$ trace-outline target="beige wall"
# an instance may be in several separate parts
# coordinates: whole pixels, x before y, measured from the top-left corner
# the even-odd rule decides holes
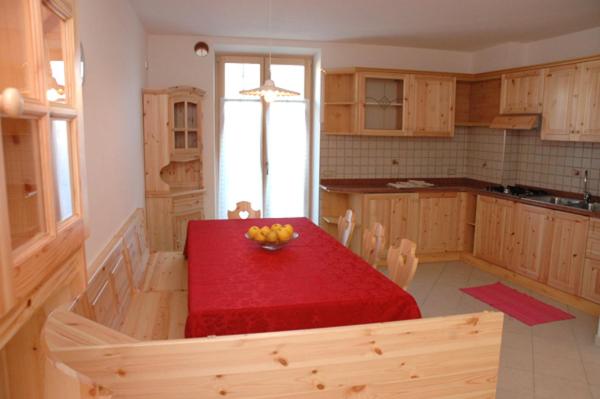
[[[95,259],[99,252],[110,240],[134,209],[144,206],[143,149],[141,119],[141,90],[145,83],[145,32],[135,13],[127,1],[115,0],[80,0],[80,31],[86,59],[85,70],[85,81],[83,89],[85,139],[85,153],[87,172],[89,229],[90,236],[86,243],[86,249],[88,264]]]

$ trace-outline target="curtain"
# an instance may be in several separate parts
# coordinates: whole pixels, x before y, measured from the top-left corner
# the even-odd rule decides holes
[[[254,209],[262,210],[263,192],[262,163],[261,159],[262,149],[261,141],[262,123],[262,105],[259,99],[222,99],[221,110],[221,124],[222,128],[220,139],[218,217],[222,219],[227,219],[227,210],[233,210],[238,201],[250,201]]]

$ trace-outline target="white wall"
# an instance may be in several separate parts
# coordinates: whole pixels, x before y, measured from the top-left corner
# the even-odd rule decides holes
[[[471,55],[473,59],[472,71],[476,73],[508,68],[545,63],[600,54],[600,27],[590,29],[560,36],[527,43],[508,43],[475,52]]]
[[[207,190],[205,208],[207,217],[214,217],[216,202],[216,178],[215,145],[217,136],[215,130],[215,52],[267,53],[269,49],[267,40],[167,35],[150,35],[148,37],[148,87],[159,88],[181,85],[191,85],[207,91],[203,106],[204,115],[203,124],[203,137],[204,151],[203,155],[204,177]],[[273,40],[273,53],[313,55],[320,57],[321,68],[357,66],[416,69],[443,71],[468,72],[471,66],[470,54],[461,52],[381,46]],[[197,57],[193,51],[194,44],[200,40],[207,42],[211,48],[208,56],[203,58]]]
[[[83,89],[85,149],[85,159],[87,171],[88,207],[90,237],[86,242],[86,250],[89,266],[135,208],[144,207],[144,187],[141,90],[145,85],[145,71],[144,66],[146,47],[145,31],[128,1],[117,0],[80,0],[80,32],[85,54],[85,81]]]

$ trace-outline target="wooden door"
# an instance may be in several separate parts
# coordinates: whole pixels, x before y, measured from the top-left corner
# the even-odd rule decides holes
[[[415,136],[435,136],[450,137],[454,136],[455,101],[456,79],[452,77],[417,75],[412,75],[409,80],[409,88],[407,104],[408,110],[407,116],[408,120],[408,130]]]
[[[579,92],[579,100],[576,133],[578,140],[583,141],[587,141],[600,142],[600,61],[596,61],[581,64],[578,94]]]
[[[582,296],[587,299],[600,304],[600,260],[586,259],[584,263],[584,272],[583,279]]]
[[[388,241],[389,245],[394,245],[399,244],[402,239],[406,238],[416,242],[418,241],[419,227],[419,195],[415,193],[413,194],[403,194],[396,196],[391,199],[391,208],[389,232],[389,237]]]
[[[451,252],[458,250],[459,242],[459,225],[458,220],[460,212],[460,205],[457,191],[452,193],[427,193],[419,194],[419,237],[417,243],[418,252],[423,254]]]
[[[360,234],[358,238],[362,243],[362,233],[369,228],[375,223],[380,223],[384,228],[384,233],[385,237],[384,244],[381,255],[386,251],[389,245],[390,229],[392,202],[392,196],[388,195],[374,195],[365,195],[363,199],[362,220]]]
[[[510,260],[512,240],[512,226],[514,207],[514,202],[487,196],[478,196],[476,215],[476,220],[474,250],[474,255],[497,265],[504,266],[508,266]]]
[[[538,280],[546,274],[545,269],[548,263],[548,254],[549,246],[552,235],[552,227],[551,212],[549,209],[521,204],[517,204],[515,208],[515,214],[513,227],[512,256],[509,268],[523,275],[533,279]]]
[[[502,74],[501,85],[500,114],[521,114],[542,113],[543,87],[543,70],[539,70]]]
[[[553,230],[552,237],[549,248],[549,265],[547,283],[551,286],[572,294],[578,294],[581,287],[583,268],[588,232],[589,218],[583,216],[562,212],[555,211],[552,213],[553,225]]]
[[[568,65],[546,69],[544,77],[544,89],[541,136],[543,140],[570,140],[574,138],[576,123],[576,86],[578,74],[578,69],[577,65]]]
[[[174,216],[174,251],[183,251],[186,243],[187,233],[187,227],[189,222],[193,220],[203,220],[203,211],[193,211],[195,212],[176,214]]]

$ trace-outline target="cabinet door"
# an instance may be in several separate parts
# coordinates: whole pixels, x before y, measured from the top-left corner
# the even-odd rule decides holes
[[[455,100],[456,79],[452,77],[415,75],[410,78],[409,88],[407,103],[408,111],[407,115],[408,121],[408,129],[412,135],[419,136],[446,136],[450,137],[454,135],[454,120],[455,112],[454,108]]]
[[[575,134],[576,118],[576,82],[579,68],[575,65],[568,65],[552,68],[548,68],[545,73],[544,78],[544,88],[542,122],[541,135],[542,139],[551,140],[571,140]]]
[[[477,203],[475,236],[474,249],[474,255],[497,265],[504,266],[508,266],[510,260],[512,240],[512,226],[514,207],[513,201],[504,200],[486,196],[479,196]]]
[[[406,97],[408,89],[407,75],[394,73],[385,73],[367,72],[359,74],[359,82],[358,86],[359,100],[358,121],[360,134],[364,135],[385,136],[391,136],[406,135]]]
[[[579,89],[578,88],[579,100],[576,133],[579,141],[591,141],[600,142],[600,61],[583,63],[580,70]]]
[[[0,225],[0,317],[3,315],[13,306],[15,297],[14,296],[12,272],[12,260],[11,237],[8,223],[2,222]],[[4,170],[1,166],[4,165],[4,153],[2,140],[0,140],[0,220],[5,221],[9,220],[8,204],[6,200],[7,196],[7,185]],[[2,137],[2,127],[0,123],[0,137]]]
[[[518,273],[533,279],[538,280],[545,275],[545,267],[548,261],[548,254],[552,231],[551,211],[547,209],[528,205],[517,204],[515,208],[515,214],[513,231],[512,254],[512,260],[509,267]]]
[[[189,222],[193,220],[199,220],[203,219],[203,211],[198,211],[194,212],[174,215],[174,251],[183,251],[186,243],[187,233],[187,227]]]
[[[418,194],[403,194],[394,197],[391,201],[391,209],[389,233],[389,245],[399,244],[402,239],[406,238],[418,243],[419,225],[419,199]]]
[[[586,259],[584,263],[584,272],[582,292],[582,296],[587,299],[600,304],[600,261],[590,259]]]
[[[457,251],[459,242],[459,225],[458,220],[460,212],[458,193],[428,193],[419,195],[419,238],[417,242],[417,250],[421,253],[439,253]]]
[[[572,294],[578,294],[581,286],[581,284],[588,231],[589,218],[577,215],[561,212],[554,211],[552,215],[553,223],[553,231],[549,254],[549,266],[547,283],[551,286]]]
[[[392,202],[390,195],[365,195],[363,200],[362,219],[362,223],[360,236],[358,238],[362,241],[362,233],[369,228],[375,223],[380,223],[384,228],[385,241],[382,250],[381,257],[387,251],[390,234],[390,226]],[[361,249],[361,255],[362,253],[362,247]]]
[[[539,113],[542,111],[543,89],[543,70],[538,70],[514,73],[502,75],[501,84],[501,91],[500,114],[524,114]]]

